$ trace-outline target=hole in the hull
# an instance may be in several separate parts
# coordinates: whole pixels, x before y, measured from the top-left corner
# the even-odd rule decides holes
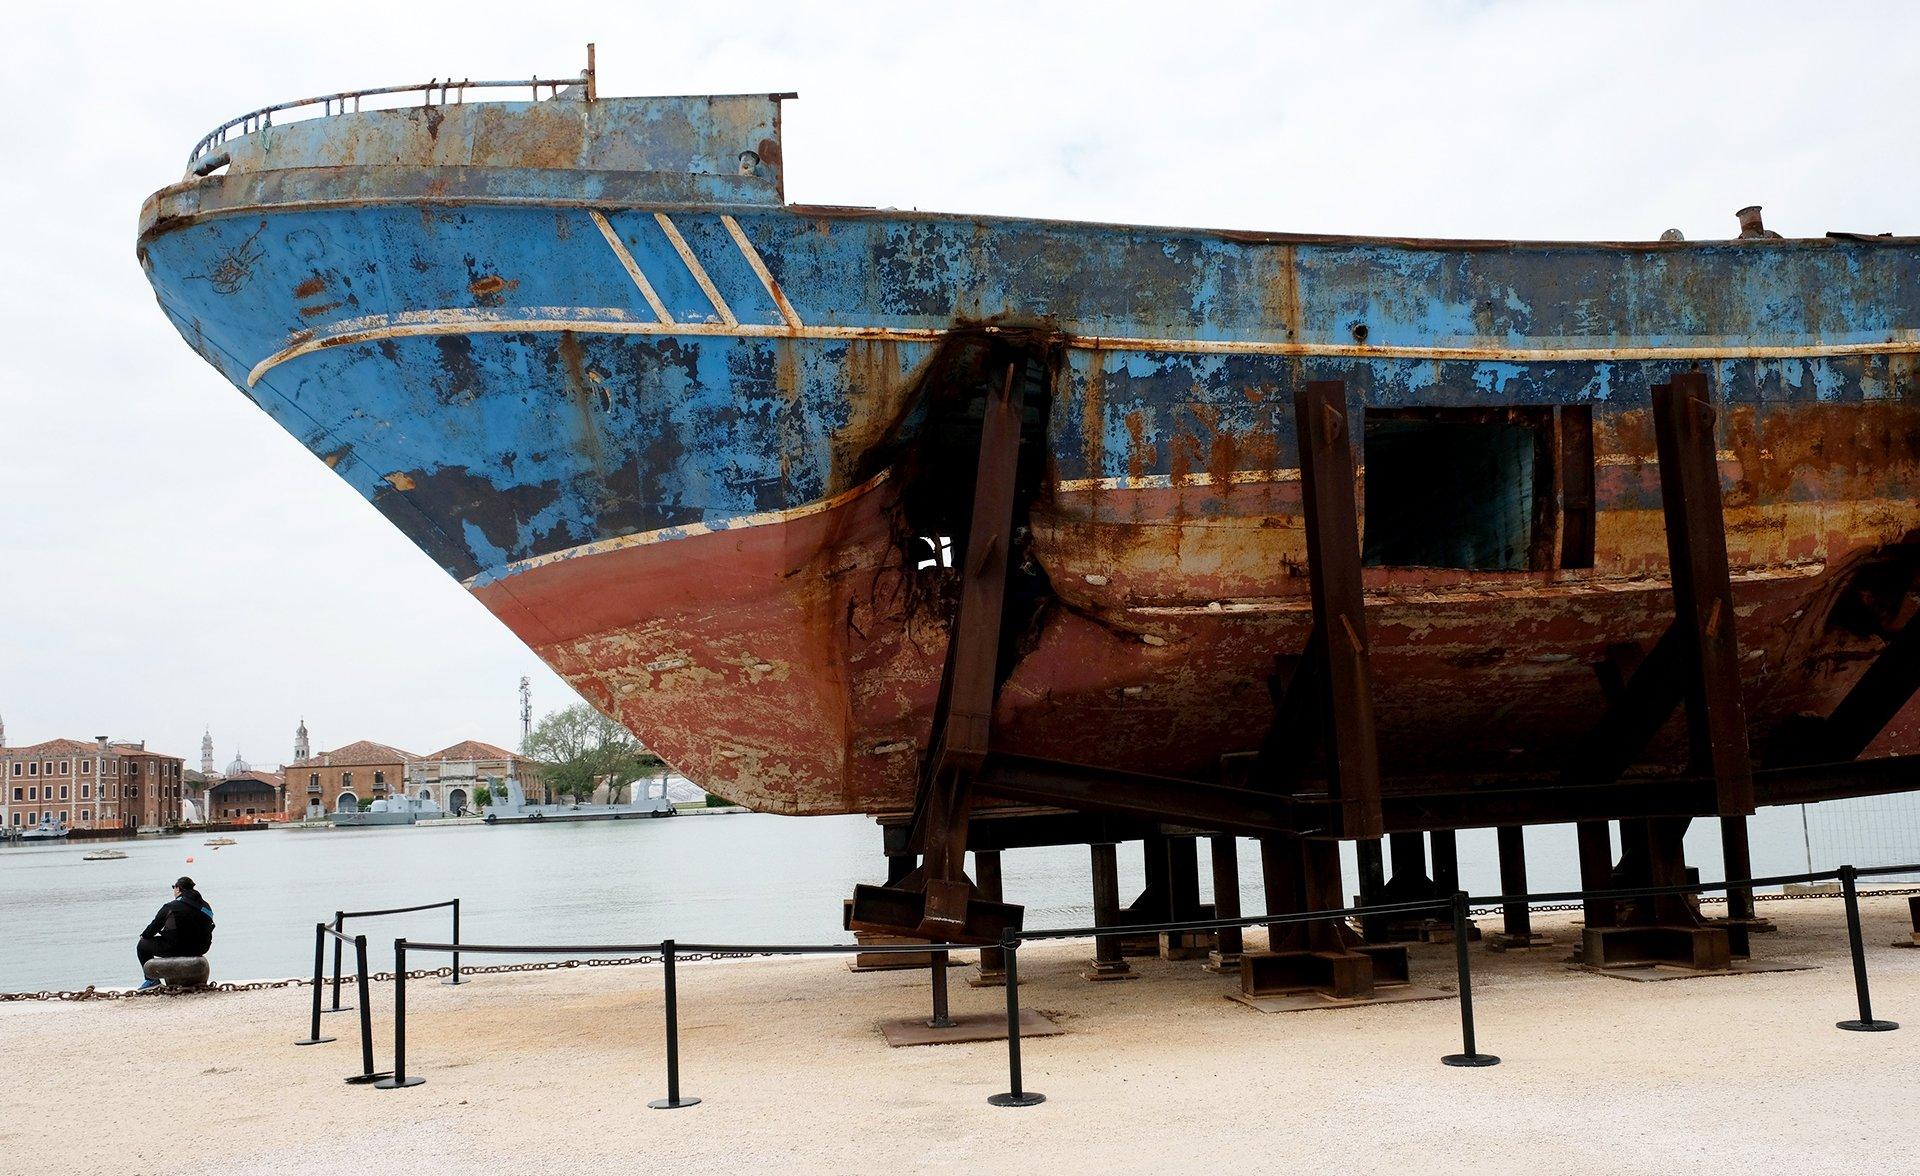
[[[916,542],[920,547],[923,556],[914,565],[917,571],[935,568],[949,569],[954,566],[952,548],[953,542],[950,536],[923,536],[916,536]]]
[[[1424,408],[1368,411],[1364,428],[1365,496],[1364,564],[1372,566],[1518,571],[1551,566],[1553,533],[1552,410]]]

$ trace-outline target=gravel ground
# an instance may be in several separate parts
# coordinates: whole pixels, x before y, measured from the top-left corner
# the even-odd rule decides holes
[[[984,1101],[1007,1084],[1003,1043],[888,1049],[874,1024],[925,1008],[925,973],[849,973],[842,958],[688,964],[680,978],[684,1087],[702,1106],[668,1113],[644,1107],[664,1092],[659,969],[630,967],[478,977],[472,986],[410,985],[410,1068],[426,1085],[384,1093],[341,1083],[358,1066],[354,1013],[325,1019],[338,1043],[302,1049],[307,989],[86,1004],[0,1003],[0,1168],[12,1172],[149,1174],[285,1172],[578,1173],[589,1165],[633,1170],[902,1172],[966,1166],[988,1172],[1179,1171],[1718,1173],[1762,1170],[1801,1174],[1915,1171],[1910,1140],[1899,1126],[1920,1102],[1920,952],[1889,949],[1908,929],[1902,899],[1864,902],[1876,1013],[1910,1023],[1903,1032],[1858,1035],[1833,1028],[1854,1011],[1842,910],[1836,899],[1761,904],[1781,931],[1755,940],[1758,958],[1810,970],[1644,984],[1569,970],[1563,950],[1500,956],[1474,949],[1479,1046],[1505,1059],[1493,1069],[1447,1069],[1438,1058],[1459,1048],[1455,1002],[1263,1015],[1222,996],[1236,985],[1193,964],[1135,961],[1141,980],[1093,985],[1079,978],[1090,944],[1040,944],[1022,953],[1023,1003],[1058,1019],[1068,1033],[1026,1043],[1027,1086],[1049,1096],[1041,1107],[1001,1110]],[[1416,948],[1415,983],[1452,988],[1452,947]],[[961,984],[955,971],[955,1011],[1003,1009],[1003,991]],[[390,1060],[391,987],[375,990],[377,1056]],[[1536,925],[1569,943],[1571,915],[1549,915]]]

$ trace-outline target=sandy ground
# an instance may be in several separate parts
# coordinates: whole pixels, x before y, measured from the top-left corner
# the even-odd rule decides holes
[[[1505,1059],[1493,1069],[1448,1069],[1438,1059],[1460,1047],[1455,1001],[1264,1015],[1223,997],[1235,984],[1189,963],[1135,961],[1141,980],[1095,985],[1079,978],[1090,944],[1048,944],[1023,951],[1023,1003],[1060,1020],[1068,1033],[1026,1043],[1027,1086],[1049,1097],[1035,1108],[995,1109],[984,1100],[1007,1085],[1003,1043],[888,1049],[874,1024],[925,1009],[925,973],[849,973],[842,958],[714,963],[683,967],[680,982],[684,1089],[704,1104],[670,1113],[644,1107],[664,1092],[659,969],[631,967],[479,977],[472,986],[410,985],[410,1068],[426,1085],[385,1092],[341,1084],[358,1066],[356,1013],[326,1018],[339,1043],[301,1049],[308,989],[91,1004],[0,1003],[0,1170],[80,1173],[747,1171],[1160,1171],[1795,1173],[1917,1171],[1911,1132],[1920,1092],[1920,952],[1887,947],[1907,931],[1904,902],[1886,897],[1865,902],[1875,1013],[1909,1023],[1898,1033],[1842,1033],[1832,1023],[1854,1013],[1843,916],[1837,900],[1763,903],[1782,930],[1757,941],[1758,959],[1811,965],[1804,971],[1640,984],[1568,970],[1563,950],[1502,957],[1474,949],[1479,1046]],[[1451,946],[1416,948],[1415,983],[1453,987]],[[967,987],[954,972],[956,1012],[1004,1009],[1002,990]],[[376,989],[376,1046],[383,1068],[390,1059],[391,991]],[[1537,925],[1567,943],[1569,915],[1544,915]]]

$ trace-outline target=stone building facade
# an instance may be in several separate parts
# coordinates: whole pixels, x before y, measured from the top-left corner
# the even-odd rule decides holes
[[[407,793],[416,800],[430,800],[446,812],[460,814],[476,808],[475,795],[479,787],[487,787],[492,796],[505,800],[506,783],[509,778],[517,780],[528,803],[548,803],[552,802],[538,764],[499,747],[476,740],[466,740],[408,762]]]
[[[357,810],[362,802],[383,799],[398,792],[406,780],[406,763],[418,758],[398,748],[363,740],[288,763],[283,769],[287,816],[314,818],[336,811]]]
[[[182,759],[147,750],[144,743],[56,739],[20,747],[0,748],[0,822],[13,829],[28,829],[45,820],[79,830],[136,829],[179,825],[184,784]]]

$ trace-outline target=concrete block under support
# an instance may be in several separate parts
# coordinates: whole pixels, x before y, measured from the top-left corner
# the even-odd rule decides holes
[[[1107,960],[1096,958],[1089,962],[1089,969],[1081,974],[1083,978],[1090,981],[1115,981],[1136,979],[1139,975],[1123,960]]]
[[[1733,963],[1728,930],[1720,927],[1639,925],[1611,927],[1589,927],[1584,930],[1581,960],[1586,967],[1595,968],[1664,964],[1700,971],[1727,971]]]
[[[957,1014],[951,1018],[952,1024],[940,1027],[930,1026],[926,1018],[906,1018],[881,1022],[878,1027],[890,1047],[1005,1040],[1006,1036],[1006,1017],[1003,1013]],[[1054,1021],[1030,1009],[1022,1009],[1018,1015],[1021,1038],[1056,1035],[1064,1032]]]
[[[1530,931],[1524,934],[1513,934],[1503,931],[1485,935],[1484,942],[1487,950],[1497,952],[1520,952],[1545,949],[1554,946],[1554,938],[1544,933]]]

